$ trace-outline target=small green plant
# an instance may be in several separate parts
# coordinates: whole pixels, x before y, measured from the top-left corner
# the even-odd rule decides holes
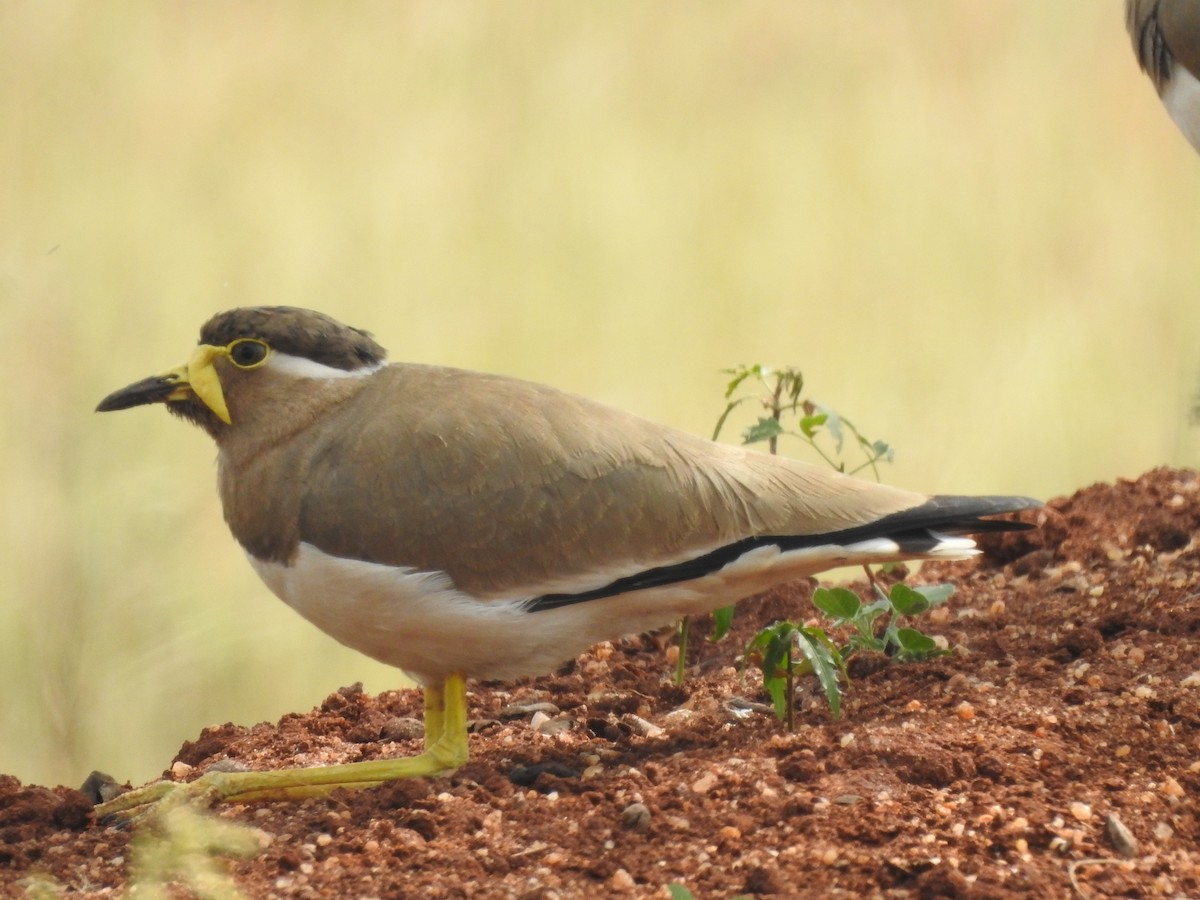
[[[901,661],[920,661],[948,654],[934,639],[916,629],[901,624],[903,619],[918,615],[946,601],[953,593],[953,586],[941,585],[911,587],[896,582],[886,594],[871,580],[878,599],[866,605],[853,591],[842,587],[819,588],[814,591],[813,604],[827,617],[830,626],[850,632],[845,644],[837,646],[823,628],[817,625],[801,625],[788,621],[778,622],[760,631],[749,643],[746,655],[762,672],[763,687],[771,697],[776,716],[794,731],[794,694],[796,678],[812,674],[818,679],[834,718],[840,717],[844,681],[848,682],[846,663],[856,651],[867,650],[882,653]],[[882,634],[876,633],[881,624]]]
[[[867,605],[854,592],[842,587],[818,588],[814,591],[813,604],[828,616],[833,625],[850,629],[849,642],[839,650],[846,659],[855,651],[863,649],[882,653],[902,661],[918,661],[948,654],[948,650],[939,647],[935,640],[913,628],[901,625],[899,620],[919,615],[946,601],[954,592],[952,585],[934,585],[911,587],[896,582],[886,594],[875,584],[875,590],[879,597]],[[886,625],[881,636],[875,634],[877,624],[882,619]]]
[[[758,402],[766,412],[742,432],[742,442],[746,445],[767,441],[769,453],[776,454],[779,437],[793,436],[807,444],[832,467],[841,472],[847,472],[847,461],[843,457],[847,432],[864,459],[847,473],[855,474],[869,467],[878,481],[878,462],[893,462],[894,450],[884,441],[867,439],[852,422],[830,408],[803,397],[804,381],[801,371],[793,367],[774,369],[753,363],[722,371],[731,376],[725,391],[726,406],[714,427],[713,440],[718,439],[730,414],[746,402]],[[759,391],[738,394],[748,382],[758,385]],[[795,426],[791,429],[784,424],[789,417],[795,417]],[[825,448],[829,440],[833,443],[832,453]]]
[[[822,628],[815,625],[801,625],[783,620],[761,630],[750,642],[747,648],[747,658],[755,660],[762,673],[764,688],[770,696],[777,717],[785,723],[789,731],[794,730],[794,691],[796,677],[812,674],[819,680],[834,718],[840,716],[842,690],[840,680],[847,678],[844,656]]]
[[[812,602],[826,618],[824,625],[777,622],[759,631],[749,642],[744,656],[758,667],[778,718],[794,731],[794,694],[797,677],[816,676],[835,719],[840,716],[844,685],[848,680],[846,662],[859,650],[879,652],[899,661],[924,660],[950,653],[929,636],[904,622],[946,601],[954,590],[948,585],[911,587],[897,582],[885,593],[869,567],[863,566],[876,599],[868,604],[847,588],[817,588]],[[849,474],[869,468],[878,480],[878,462],[892,462],[895,452],[885,441],[867,439],[849,420],[803,396],[804,378],[797,368],[773,369],[756,364],[724,370],[731,377],[725,389],[725,407],[716,424],[712,438],[717,440],[731,413],[745,402],[758,402],[766,412],[742,432],[744,445],[766,441],[770,452],[777,453],[779,437],[793,436],[808,444],[833,468],[847,473],[847,463],[843,456],[848,433],[863,459]],[[683,683],[690,623],[686,617],[679,622],[679,652],[675,675],[676,683]],[[710,640],[721,640],[731,628],[734,606],[716,610]],[[840,647],[827,632],[826,627],[848,634]],[[756,391],[741,394],[748,384],[758,386]]]
[[[800,369],[793,367],[774,369],[757,363],[723,370],[730,377],[724,392],[725,408],[717,420],[712,437],[718,439],[731,413],[745,403],[757,403],[765,413],[742,432],[742,444],[748,445],[765,441],[771,454],[777,453],[779,437],[795,437],[806,443],[831,466],[841,472],[847,472],[847,461],[842,457],[847,432],[852,435],[854,444],[863,453],[863,460],[848,472],[853,475],[869,466],[878,481],[878,462],[893,460],[894,451],[885,441],[867,439],[849,420],[830,408],[803,397],[804,379]],[[675,683],[682,684],[684,680],[690,632],[690,620],[685,616],[678,624],[678,657],[676,662]],[[709,640],[719,641],[727,634],[733,621],[734,606],[728,606],[715,611]],[[787,425],[794,418],[794,428]]]

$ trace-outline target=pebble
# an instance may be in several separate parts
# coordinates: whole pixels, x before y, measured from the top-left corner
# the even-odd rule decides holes
[[[1027,818],[1023,817],[1015,817],[1004,825],[1004,830],[1010,832],[1022,832],[1028,830],[1029,824]]]
[[[560,708],[551,702],[510,703],[501,708],[497,714],[502,719],[509,719],[520,718],[538,713],[549,715],[555,715],[560,712]]]
[[[380,733],[381,741],[396,741],[411,740],[423,737],[424,733],[424,724],[420,719],[409,717],[392,717],[383,726]]]
[[[636,883],[633,878],[627,870],[620,868],[615,871],[610,879],[610,884],[613,889],[624,892],[631,891],[636,887]]]
[[[692,783],[691,790],[695,793],[707,793],[717,782],[717,777],[713,772],[708,772]]]
[[[644,828],[650,821],[652,813],[647,806],[640,802],[636,802],[629,805],[621,812],[622,824],[629,828],[639,829]]]
[[[556,717],[550,717],[540,712],[534,715],[531,725],[539,734],[550,736],[562,734],[570,730],[574,724],[570,715],[560,715]],[[538,724],[533,725],[533,721],[537,720],[538,716],[545,716]]]
[[[190,765],[181,761],[177,761],[172,764],[171,769],[172,778],[176,780],[182,780],[190,773],[193,767]]]
[[[1126,825],[1114,814],[1109,814],[1106,818],[1106,833],[1111,844],[1119,855],[1126,858],[1131,858],[1137,856],[1139,844],[1136,838]]]
[[[630,713],[623,716],[621,721],[636,731],[648,737],[652,738],[660,736],[665,733],[664,729],[648,721],[640,715]]]
[[[1179,798],[1185,796],[1185,791],[1178,781],[1173,776],[1167,776],[1159,789],[1168,797]]]
[[[1069,809],[1072,816],[1079,821],[1088,821],[1092,815],[1092,810],[1089,804],[1076,801],[1071,803]]]
[[[975,717],[976,713],[974,706],[966,701],[962,701],[955,709],[955,714],[962,720],[967,721],[971,720]]]

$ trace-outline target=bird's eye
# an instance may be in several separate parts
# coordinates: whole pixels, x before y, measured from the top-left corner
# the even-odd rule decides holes
[[[249,369],[254,368],[264,363],[268,356],[270,349],[268,345],[261,340],[247,338],[233,341],[227,348],[229,358],[238,368]]]

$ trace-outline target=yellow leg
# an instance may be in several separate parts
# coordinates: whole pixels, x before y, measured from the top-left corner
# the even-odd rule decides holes
[[[429,686],[424,689],[424,745],[426,752],[431,751],[443,735],[445,728],[445,718],[446,710],[448,682]],[[465,685],[464,687],[464,704],[465,708]],[[465,728],[465,711],[464,713],[464,730]]]
[[[129,792],[96,807],[97,819],[105,823],[128,821],[149,811],[156,803],[160,809],[182,804],[210,805],[219,802],[298,799],[325,794],[339,788],[364,788],[403,778],[432,776],[451,771],[465,763],[468,757],[467,716],[465,677],[457,674],[447,677],[443,683],[425,688],[425,750],[416,756],[320,767],[254,772],[210,772],[189,783],[158,782]]]

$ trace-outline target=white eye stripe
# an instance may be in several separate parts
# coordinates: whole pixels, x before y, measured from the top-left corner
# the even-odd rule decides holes
[[[314,379],[356,378],[369,376],[385,366],[383,362],[350,370],[339,369],[306,358],[273,351],[267,361],[264,367],[289,377]]]

